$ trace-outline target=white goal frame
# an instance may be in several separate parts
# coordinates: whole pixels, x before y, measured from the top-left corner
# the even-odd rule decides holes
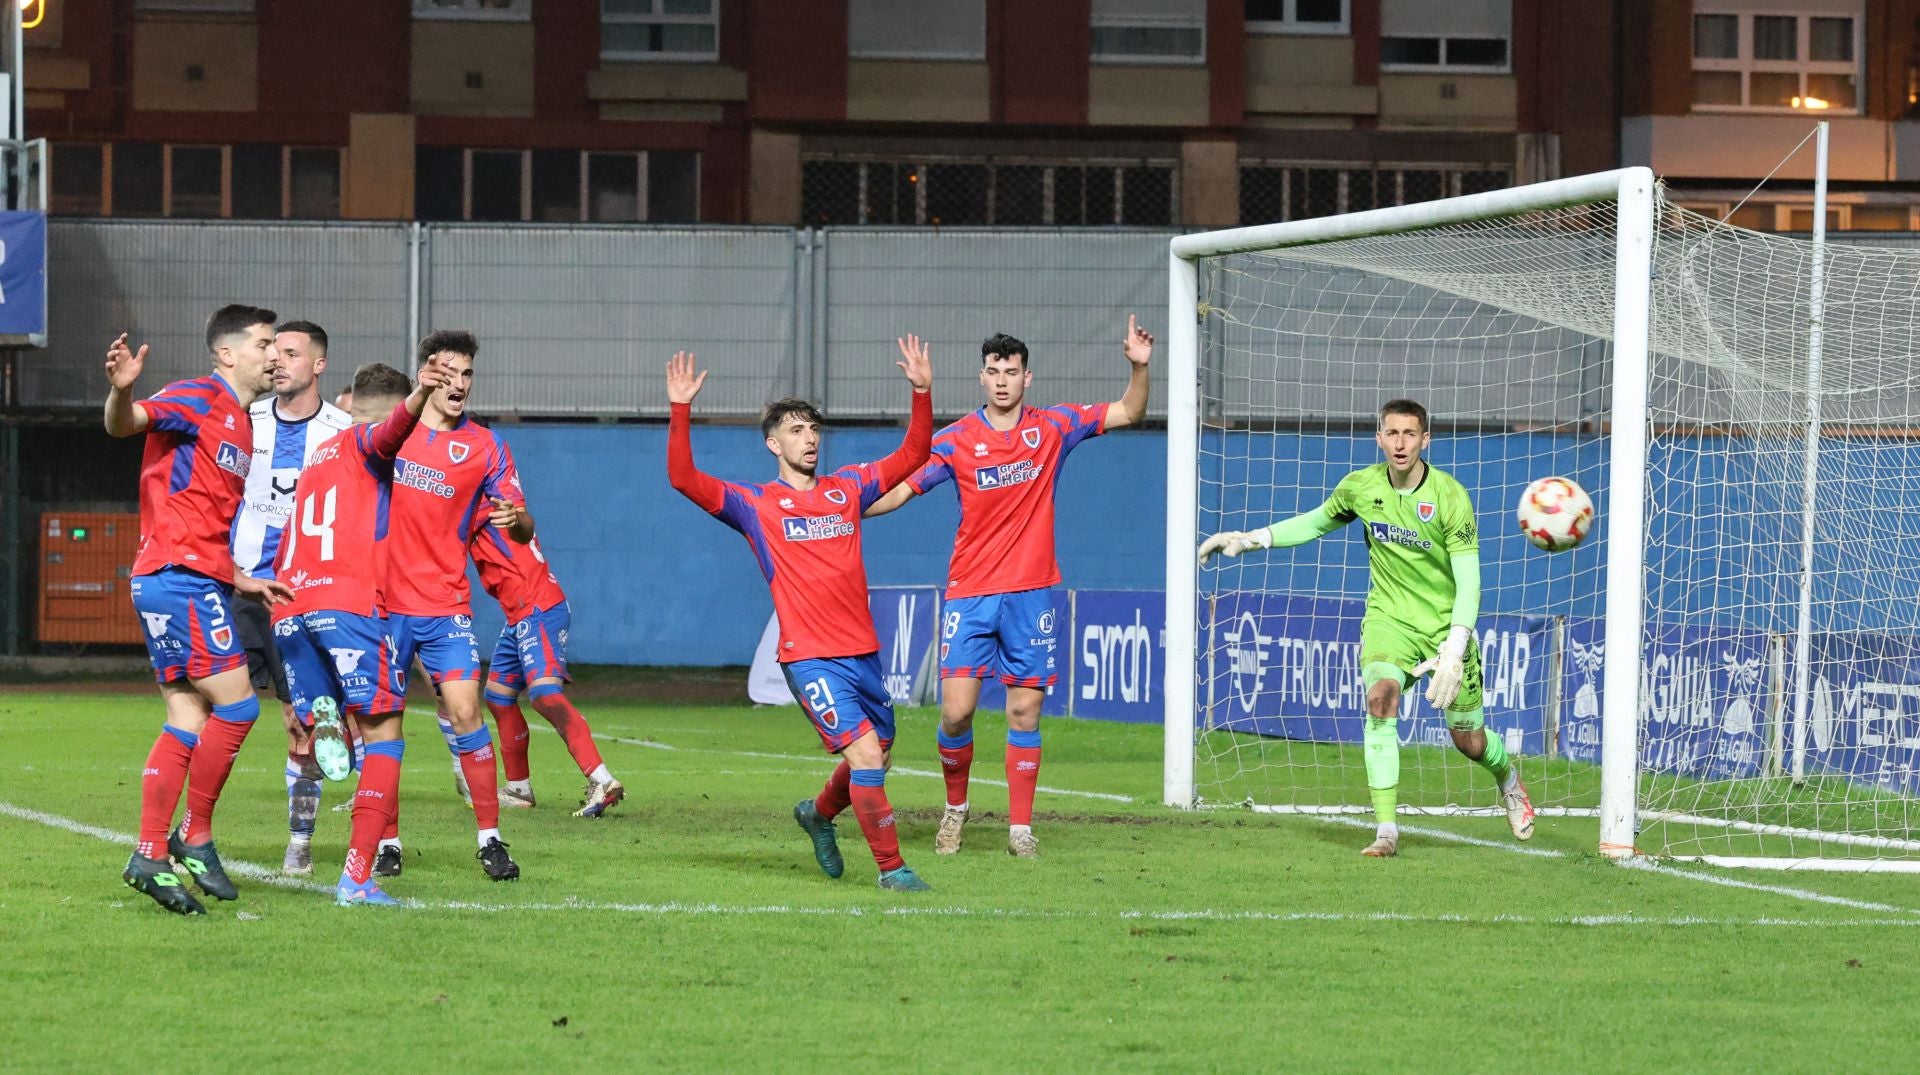
[[[1586,204],[1611,204],[1617,215],[1610,469],[1605,643],[1599,849],[1616,860],[1635,856],[1640,644],[1645,631],[1644,471],[1647,442],[1649,343],[1656,184],[1650,168],[1635,167],[1473,195],[1331,217],[1192,234],[1172,239],[1169,256],[1169,396],[1166,585],[1165,755],[1163,799],[1167,805],[1187,809],[1197,805],[1194,772],[1197,673],[1199,352],[1199,322],[1203,315],[1196,260],[1206,257],[1298,246],[1498,218]]]

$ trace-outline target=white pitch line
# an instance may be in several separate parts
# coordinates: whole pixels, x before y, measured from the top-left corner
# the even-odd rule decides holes
[[[754,905],[670,902],[654,903],[605,902],[570,899],[564,901],[515,904],[449,900],[405,900],[406,909],[491,913],[592,911],[660,916],[683,915],[853,917],[915,917],[1060,920],[1185,921],[1272,923],[1379,923],[1463,925],[1523,925],[1593,927],[1661,926],[1674,927],[1710,926],[1781,927],[1920,927],[1920,917],[1873,919],[1714,918],[1698,916],[1587,915],[1556,918],[1505,914],[1478,917],[1454,914],[1419,915],[1400,912],[1241,911],[1208,909],[1155,911],[1123,910],[1116,911],[1036,910],[1000,908],[890,906],[874,909],[858,907],[807,907],[782,904]],[[0,814],[110,843],[133,844],[133,835],[0,801]],[[290,877],[260,864],[231,859],[223,860],[230,872],[281,888],[325,895],[333,892],[331,886]],[[1803,892],[1804,896],[1854,909],[1913,914],[1900,908]],[[1799,892],[1735,881],[1733,886],[1787,894]],[[1658,867],[1660,872],[1717,881],[1723,880]]]
[[[1440,829],[1419,826],[1399,825],[1399,830],[1404,833],[1498,850],[1530,857],[1559,858],[1565,857],[1565,853],[1558,850],[1528,847],[1507,842],[1495,841]],[[1320,821],[1358,828],[1375,829],[1375,822],[1361,818],[1338,815],[1309,815]]]

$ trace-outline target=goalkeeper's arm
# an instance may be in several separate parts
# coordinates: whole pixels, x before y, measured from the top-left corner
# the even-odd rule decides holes
[[[1287,548],[1305,544],[1334,531],[1352,519],[1336,517],[1323,505],[1310,512],[1295,516],[1252,531],[1227,531],[1210,536],[1199,548],[1199,562],[1204,565],[1215,553],[1233,557],[1255,548]]]
[[[1426,692],[1426,698],[1435,708],[1445,709],[1456,699],[1464,673],[1464,659],[1478,616],[1481,592],[1479,561],[1476,549],[1455,553],[1449,560],[1455,584],[1455,597],[1450,619],[1451,626],[1447,638],[1440,647],[1435,657],[1413,669],[1412,674],[1416,677],[1430,671],[1433,675]]]

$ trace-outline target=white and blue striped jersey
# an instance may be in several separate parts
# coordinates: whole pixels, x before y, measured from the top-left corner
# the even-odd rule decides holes
[[[277,415],[277,398],[270,395],[253,403],[249,409],[253,430],[252,464],[246,480],[244,504],[233,525],[232,542],[235,564],[241,571],[254,578],[273,578],[274,564],[280,548],[283,532],[292,510],[296,482],[310,454],[340,432],[353,425],[348,413],[324,401],[313,415],[303,420],[286,420]]]

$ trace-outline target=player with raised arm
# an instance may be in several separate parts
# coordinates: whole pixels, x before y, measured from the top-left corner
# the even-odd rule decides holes
[[[315,323],[291,320],[278,327],[274,343],[279,356],[273,375],[273,392],[249,406],[253,448],[242,511],[234,525],[232,542],[237,568],[250,577],[271,579],[291,509],[295,484],[310,454],[353,422],[345,411],[322,401],[317,380],[326,367],[327,333]],[[313,729],[297,719],[264,604],[241,601],[233,610],[255,691],[271,688],[282,707],[283,724],[289,739],[285,775],[288,797],[289,841],[283,860],[283,871],[303,875],[311,870],[311,839],[320,802],[323,775],[343,780],[345,769],[325,774],[314,758]]]
[[[1313,541],[1357,519],[1364,522],[1371,579],[1361,631],[1360,662],[1366,697],[1363,757],[1376,817],[1376,839],[1362,851],[1371,858],[1396,856],[1399,836],[1396,820],[1399,748],[1396,724],[1403,692],[1431,672],[1425,698],[1444,713],[1454,746],[1493,776],[1514,837],[1524,841],[1532,837],[1534,812],[1515,759],[1507,754],[1500,736],[1485,733],[1481,657],[1474,630],[1479,611],[1480,579],[1477,525],[1468,493],[1457,480],[1423,460],[1431,439],[1427,409],[1413,400],[1395,399],[1382,406],[1376,441],[1386,460],[1346,475],[1319,508],[1254,531],[1215,533],[1199,547],[1200,564],[1216,554],[1234,557],[1253,549],[1294,547]]]
[[[212,362],[210,376],[174,382],[146,401],[135,401],[131,390],[143,370],[149,348],[129,349],[125,333],[111,344],[104,363],[110,388],[104,407],[104,427],[111,437],[145,434],[139,489],[141,542],[131,572],[131,597],[144,625],[149,653],[166,709],[166,719],[143,768],[141,817],[137,845],[122,875],[126,884],[177,914],[205,914],[168,861],[170,855],[204,893],[224,901],[237,898],[237,890],[223,868],[210,833],[214,810],[237,753],[260,711],[234,625],[233,596],[275,602],[291,596],[284,585],[237,572],[230,544],[234,520],[240,511],[253,451],[246,407],[271,388],[276,358],[272,310],[229,304],[210,316],[205,335]],[[184,786],[189,807],[177,829],[172,822]]]
[[[396,815],[400,764],[404,746],[401,731],[406,670],[397,662],[382,602],[380,579],[386,577],[387,531],[395,460],[432,392],[450,379],[448,367],[435,361],[422,367],[417,386],[396,368],[369,363],[354,374],[354,426],[324,443],[310,458],[296,488],[292,516],[277,564],[278,577],[293,589],[294,600],[275,609],[274,628],[299,717],[311,721],[320,702],[341,702],[362,729],[365,753],[353,809],[350,851],[335,894],[338,904],[393,903],[369,878],[377,844]]]
[[[531,785],[528,752],[529,727],[518,703],[523,691],[536,709],[560,735],[587,782],[581,807],[573,816],[597,819],[624,797],[624,786],[610,774],[593,740],[591,726],[564,693],[568,680],[566,653],[571,622],[569,604],[536,538],[523,545],[515,544],[495,526],[487,525],[472,540],[472,558],[483,587],[500,605],[507,621],[490,659],[484,699],[498,726],[506,782],[499,791],[501,805],[533,807],[536,801]]]
[[[895,717],[879,659],[861,550],[861,511],[926,462],[930,446],[932,369],[926,348],[912,335],[898,342],[904,359],[898,363],[912,387],[911,416],[901,447],[878,462],[848,466],[816,476],[822,415],[804,400],[784,399],[769,405],[761,423],[767,449],[777,458],[778,480],[762,485],[723,481],[697,470],[692,457],[689,408],[705,380],[690,353],[677,353],[666,369],[671,416],[667,468],[673,488],[745,537],[769,585],[779,626],[778,659],[790,687],[829,752],[842,758],[818,796],[795,805],[794,818],[812,840],[816,861],[829,877],[838,878],[844,870],[833,819],[851,804],[879,869],[879,886],[896,891],[923,891],[929,888],[901,858],[893,810],[884,788]]]
[[[469,541],[480,528],[490,524],[519,544],[532,539],[534,529],[506,441],[466,416],[478,343],[470,332],[439,329],[421,340],[416,352],[421,368],[437,360],[448,368],[449,380],[433,392],[395,464],[386,579],[383,586],[399,668],[406,670],[418,656],[440,699],[443,734],[471,796],[478,832],[478,856],[487,875],[496,881],[517,879],[519,871],[499,833],[498,771],[489,729],[481,713],[480,657],[472,627],[469,585],[466,572]],[[379,876],[397,876],[402,862],[397,836],[383,838],[374,871]]]
[[[1000,333],[983,342],[980,381],[987,395],[984,406],[936,434],[929,464],[866,511],[868,518],[883,514],[946,481],[953,480],[961,510],[943,608],[940,654],[941,716],[937,744],[946,782],[946,807],[935,836],[935,853],[957,854],[970,811],[968,788],[973,757],[972,725],[983,679],[996,674],[1006,686],[1008,730],[1005,769],[1009,790],[1009,854],[1030,858],[1038,854],[1030,819],[1041,760],[1039,721],[1046,690],[1057,682],[1055,617],[1051,588],[1062,581],[1054,551],[1054,512],[1058,475],[1069,453],[1086,438],[1139,423],[1146,413],[1153,338],[1130,315],[1122,349],[1131,369],[1126,390],[1114,403],[1028,407],[1023,396],[1032,383],[1028,348],[1022,341]]]

